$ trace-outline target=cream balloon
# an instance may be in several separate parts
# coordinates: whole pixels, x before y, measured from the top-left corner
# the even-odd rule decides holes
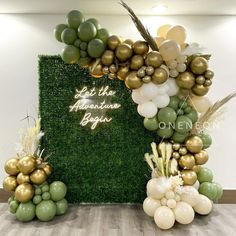
[[[155,40],[158,47],[160,46],[163,41],[165,41],[165,38],[158,36],[154,38],[156,39]]]
[[[168,31],[166,35],[166,39],[169,39],[174,40],[180,45],[184,44],[187,36],[186,33],[186,31],[184,27],[180,25],[176,25],[172,27],[171,27]]]
[[[199,194],[199,193],[194,187],[190,186],[183,186],[182,189],[181,200],[187,203],[191,206],[193,207],[194,206],[198,203],[200,199]]]
[[[168,199],[167,202],[167,206],[172,209],[175,208],[177,203],[176,204],[176,200],[172,199]]]
[[[168,31],[168,30],[173,26],[169,24],[166,24],[162,25],[158,28],[157,33],[157,35],[161,37],[166,38],[166,35]]]
[[[197,191],[199,188],[200,184],[198,180],[194,183],[195,184],[191,186],[194,187]]]
[[[169,90],[167,92],[168,95],[171,96],[177,95],[179,91],[179,88],[177,84],[175,79],[171,78],[169,78],[166,83],[167,83],[167,84],[169,88]]]
[[[171,61],[176,59],[180,54],[180,48],[179,44],[175,43],[177,42],[173,40],[166,40],[163,42],[162,43],[159,48],[159,51],[161,55],[162,56],[164,61]]]
[[[154,103],[150,101],[143,103],[138,105],[137,110],[139,114],[140,115],[146,118],[150,118],[154,117],[157,113],[158,110]]]
[[[148,101],[148,99],[142,96],[140,92],[140,89],[134,89],[133,91],[132,89],[132,93],[131,97],[132,95],[132,100],[137,104],[142,104]]]
[[[190,104],[191,105],[200,113],[204,113],[212,106],[212,102],[210,101],[208,97],[204,96],[198,97],[200,96],[193,96],[193,98],[192,96],[190,100],[189,98]]]
[[[158,95],[151,101],[159,108],[163,108],[167,106],[168,106],[168,105],[170,101],[170,97],[166,94],[160,94],[162,95]]]
[[[158,87],[156,86],[157,85],[151,82],[150,82],[148,83],[145,84],[145,83],[141,86],[140,91],[141,96],[142,96],[147,99],[150,100],[155,98],[158,94]]]
[[[165,83],[157,85],[156,86],[158,89],[158,95],[166,94],[169,90],[169,87],[166,81]]]
[[[165,229],[165,230],[169,229],[174,226],[175,221],[175,217],[173,212],[169,207],[165,206],[158,207],[154,215],[154,220],[157,226],[161,229]]]
[[[180,203],[179,201],[174,209],[173,209],[176,221],[180,223],[181,224],[188,224],[192,222],[194,218],[194,211],[193,209],[188,203],[180,201]]]
[[[199,201],[194,207],[195,212],[201,215],[207,215],[212,211],[213,205],[210,199],[205,196],[201,194],[199,194],[200,201],[199,199]]]
[[[152,198],[150,197],[148,197],[144,200],[143,205],[143,209],[145,213],[149,216],[154,217],[154,214],[158,207],[162,206],[161,205],[160,201]]]

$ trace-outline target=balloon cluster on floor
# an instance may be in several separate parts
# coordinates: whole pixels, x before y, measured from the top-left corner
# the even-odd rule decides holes
[[[60,181],[55,181],[50,184],[46,181],[52,172],[52,166],[42,158],[42,152],[39,151],[39,146],[40,140],[43,134],[40,130],[40,120],[38,120],[34,126],[26,130],[21,136],[20,146],[17,158],[9,159],[5,164],[5,170],[8,175],[3,182],[3,186],[4,190],[12,194],[8,201],[10,208],[10,212],[16,215],[16,217],[19,221],[26,222],[33,220],[36,216],[41,221],[50,221],[57,215],[62,215],[67,211],[68,205],[67,201],[65,197],[67,190],[66,185]]]

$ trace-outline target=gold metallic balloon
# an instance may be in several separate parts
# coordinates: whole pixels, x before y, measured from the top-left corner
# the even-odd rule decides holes
[[[199,96],[203,96],[207,94],[209,90],[209,87],[202,85],[197,84],[193,86],[192,91],[195,95]]]
[[[212,85],[212,81],[210,79],[206,79],[205,83],[204,84],[205,87],[211,86]]]
[[[184,183],[184,185],[193,185],[197,180],[197,175],[195,171],[191,170],[182,170],[181,173],[182,178]]]
[[[134,55],[131,59],[130,68],[133,70],[137,70],[141,68],[144,64],[144,60],[143,56],[139,55]]]
[[[104,75],[103,72],[103,68],[102,64],[98,63],[100,64],[97,64],[94,68],[93,64],[90,68],[90,73],[92,77],[96,78],[100,78]]]
[[[129,67],[125,66],[127,67],[119,67],[117,74],[118,79],[122,80],[126,80],[125,79],[127,76],[129,72]]]
[[[148,83],[151,82],[152,79],[151,76],[147,75],[143,77],[142,80],[144,83]]]
[[[16,177],[14,176],[7,176],[3,181],[3,187],[5,191],[10,192],[14,191],[16,188],[18,184],[17,183]]]
[[[107,41],[107,45],[109,49],[114,50],[118,47],[117,46],[121,43],[121,38],[115,35],[113,35],[109,37]]]
[[[172,147],[174,151],[175,150],[176,151],[180,149],[181,145],[178,143],[173,143]]]
[[[132,72],[130,72],[127,76],[125,80],[125,83],[128,88],[133,89],[137,89],[141,87],[143,83],[141,79],[136,76],[136,72],[134,71]]]
[[[206,80],[204,76],[198,76],[195,81],[196,81],[197,84],[202,85],[204,84]]]
[[[111,65],[114,61],[115,56],[114,51],[110,50],[106,50],[103,54],[101,58],[101,60],[102,64],[107,66]]]
[[[133,53],[132,47],[130,45],[124,43],[120,44],[116,49],[116,53],[115,51],[116,56],[120,62],[124,62],[128,60],[130,57],[131,59],[131,57]]]
[[[16,188],[15,193],[15,197],[17,201],[25,203],[26,202],[27,202],[33,198],[34,194],[34,189],[32,185],[28,183],[25,183],[21,184]]]
[[[208,160],[208,155],[207,151],[203,150],[199,151],[201,152],[195,154],[194,157],[195,155],[195,160],[197,165],[201,165],[205,164]]]
[[[47,176],[46,172],[42,169],[36,169],[32,174],[31,172],[30,178],[31,182],[37,185],[39,185],[46,181],[47,177]]]
[[[156,68],[152,76],[152,82],[156,84],[161,84],[165,82],[166,82],[167,78],[168,80],[168,75],[165,69],[161,68]]]
[[[29,183],[30,181],[30,176],[28,175],[24,175],[23,173],[19,173],[17,176],[17,182],[18,184]]]
[[[175,159],[179,159],[180,158],[180,154],[176,151],[172,153],[172,157]]]
[[[51,165],[49,163],[45,165],[42,169],[46,172],[47,176],[51,175],[52,171],[53,170]]]
[[[190,89],[194,86],[195,82],[195,78],[193,74],[190,72],[185,72],[183,73],[182,73],[178,76],[176,80],[177,84],[180,88],[189,89]]]
[[[201,138],[195,135],[194,135],[190,137],[186,140],[185,145],[186,143],[186,147],[188,150],[189,151],[193,153],[198,153],[202,150],[203,146],[203,142],[202,142]]]
[[[127,44],[131,46],[134,44],[134,40],[130,39],[126,39],[123,43]]]
[[[102,71],[106,76],[109,72],[109,67],[108,66],[104,66],[102,69]]]
[[[142,78],[146,75],[145,70],[144,68],[140,68],[137,72],[137,76],[140,78]]]
[[[151,66],[147,66],[149,67],[146,67],[145,71],[147,75],[152,75],[154,72],[154,68]]]
[[[111,66],[110,64],[109,71],[112,73],[116,73],[117,72],[117,68],[113,63]]]
[[[13,158],[11,159],[6,162],[4,167],[7,174],[12,175],[17,175],[19,173],[18,164],[19,159],[15,158]]]
[[[186,155],[188,151],[186,147],[181,147],[179,150],[180,155]]]
[[[195,160],[193,155],[189,154],[188,154],[181,156],[179,160],[179,165],[184,169],[192,169],[195,164]]]
[[[112,80],[116,78],[116,74],[114,73],[109,73],[108,75],[108,79]]]
[[[132,46],[134,53],[139,55],[143,55],[147,53],[148,53],[149,49],[148,44],[144,41],[136,41]]]
[[[190,65],[191,69],[192,72],[196,74],[200,75],[206,72],[206,71],[208,67],[208,61],[203,57],[195,57],[192,61]]]
[[[195,165],[192,169],[194,172],[199,173],[201,169],[201,165]]]
[[[152,51],[148,53],[145,60],[145,64],[148,66],[152,66],[152,67],[156,68],[162,65],[163,61],[162,57],[160,53],[156,51]]]
[[[36,163],[36,158],[32,156],[26,156],[24,157],[20,159],[19,159],[18,163],[18,167],[19,171],[26,175],[31,173],[36,167],[37,161]]]
[[[214,76],[214,72],[210,70],[207,70],[205,73],[205,77],[208,79],[212,79]]]

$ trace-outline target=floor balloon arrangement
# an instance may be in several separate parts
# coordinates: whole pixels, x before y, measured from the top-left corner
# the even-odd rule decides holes
[[[8,175],[3,182],[3,187],[5,191],[12,193],[12,195],[8,201],[11,213],[15,214],[16,218],[20,221],[27,222],[37,218],[41,221],[50,221],[57,215],[63,215],[67,211],[68,205],[67,201],[65,197],[67,190],[66,185],[60,181],[54,181],[49,184],[47,180],[52,172],[52,166],[47,162],[47,158],[43,158],[43,151],[40,151],[40,141],[44,133],[40,129],[40,120],[35,121],[35,126],[29,128],[21,132],[20,143],[18,148],[17,157],[9,160],[5,163],[5,170]]]

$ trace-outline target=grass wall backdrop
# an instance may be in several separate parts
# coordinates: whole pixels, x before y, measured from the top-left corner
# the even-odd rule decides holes
[[[144,153],[148,151],[150,142],[154,140],[154,135],[150,134],[143,126],[143,119],[138,114],[136,110],[136,106],[132,101],[130,92],[125,86],[123,82],[118,80],[109,80],[105,78],[96,79],[91,77],[86,69],[84,69],[77,65],[67,65],[57,56],[40,56],[39,65],[40,112],[42,129],[45,133],[42,144],[42,148],[45,148],[47,154],[52,154],[49,161],[54,166],[53,178],[63,181],[68,187],[68,193],[67,197],[70,202],[142,202],[146,195],[145,186],[149,178],[150,173],[144,160]],[[111,89],[116,91],[116,95],[112,97],[112,103],[118,103],[122,105],[119,109],[106,111],[113,120],[109,123],[102,123],[98,125],[96,129],[92,130],[89,125],[82,127],[80,123],[85,111],[73,112],[69,112],[69,106],[75,103],[74,95],[76,89],[80,89],[85,86],[89,88],[95,87],[99,88],[107,84]]]

